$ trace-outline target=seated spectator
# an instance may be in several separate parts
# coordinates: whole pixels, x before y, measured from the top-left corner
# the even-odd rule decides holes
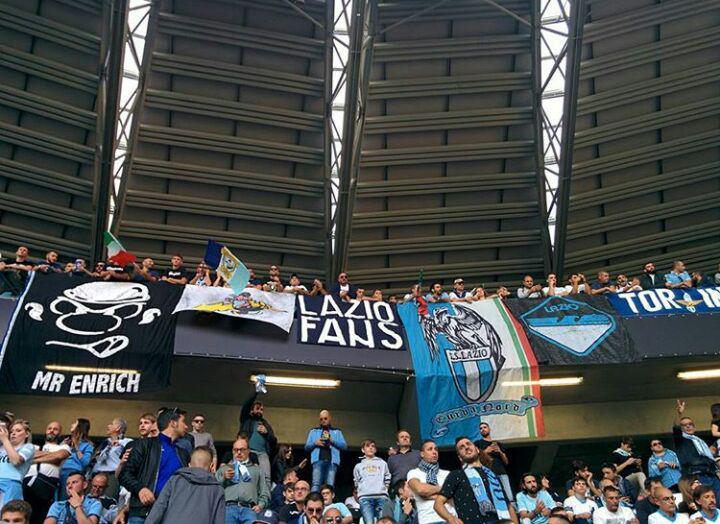
[[[167,268],[161,275],[160,280],[171,284],[182,285],[186,285],[188,282],[188,277],[183,265],[184,258],[179,254],[174,254],[171,259],[171,267]]]
[[[287,504],[294,502],[294,496],[293,492],[295,483],[299,481],[299,478],[295,469],[288,469],[285,472],[281,481],[275,484],[270,494],[271,499],[269,507],[272,509],[277,511]]]
[[[324,507],[323,517],[327,517],[330,510],[335,508],[339,513],[340,518],[342,519],[335,524],[351,524],[353,521],[353,517],[351,512],[344,503],[334,501],[335,494],[332,486],[326,484],[326,485],[321,486],[320,493],[323,499]]]
[[[278,512],[279,521],[287,523],[295,520],[302,515],[305,508],[305,502],[310,492],[310,488],[309,483],[303,480],[298,480],[293,487],[293,502],[282,507]]]
[[[399,300],[397,296],[396,295],[392,295],[388,297],[388,303],[391,304],[398,304],[399,302]]]
[[[562,503],[565,497],[563,497],[552,487],[550,479],[547,475],[543,474],[541,477],[541,489],[547,492],[551,496],[553,500],[560,504],[558,507],[562,507]]]
[[[41,262],[35,266],[34,270],[44,273],[58,273],[63,272],[63,266],[58,262],[59,254],[55,251],[52,250],[46,253],[45,260]]]
[[[694,271],[691,276],[691,286],[696,288],[703,287],[711,287],[715,285],[709,277],[704,275],[698,271]]]
[[[517,297],[521,299],[530,298],[541,298],[543,286],[540,284],[535,284],[532,276],[526,275],[523,280],[522,286],[518,288],[517,293]]]
[[[662,479],[662,485],[672,490],[677,490],[677,483],[681,476],[679,459],[673,450],[665,449],[660,439],[653,439],[650,444],[652,453],[648,461],[648,473],[650,477],[658,477]]]
[[[610,274],[606,271],[599,271],[598,274],[597,281],[591,285],[590,294],[595,295],[607,294],[615,292],[615,286],[612,282],[610,278]]]
[[[321,495],[316,492],[312,492],[305,498],[304,502],[303,513],[294,519],[290,524],[314,524],[320,522],[323,514],[323,500]],[[331,515],[338,511],[336,510],[331,510]],[[282,520],[280,516],[280,522],[287,522]]]
[[[432,284],[430,289],[430,293],[426,294],[425,298],[428,303],[432,303],[449,302],[449,295],[443,291],[441,282],[436,282]]]
[[[649,494],[648,496],[638,501],[635,507],[636,515],[640,524],[648,524],[648,517],[659,509],[659,505],[655,495],[658,488],[663,487],[660,477],[650,477],[646,480],[644,488]]]
[[[687,513],[679,513],[676,507],[672,492],[668,488],[660,487],[654,492],[659,504],[659,509],[648,517],[648,524],[666,524],[670,523],[677,524],[688,524],[690,520]],[[702,524],[702,521],[697,521],[693,520],[693,524]]]
[[[371,297],[368,298],[368,300],[375,301],[384,301],[383,294],[382,290],[378,289],[375,289]]]
[[[0,424],[0,453],[2,457],[0,472],[0,506],[14,500],[23,500],[22,481],[31,467],[35,449],[31,442],[31,432],[29,424],[24,420],[16,419],[8,426]]]
[[[448,294],[449,302],[472,302],[473,299],[471,293],[465,290],[465,284],[463,278],[456,278],[453,283],[453,290]]]
[[[599,482],[593,479],[593,475],[588,466],[584,461],[576,459],[572,461],[571,466],[573,477],[566,482],[566,489],[568,497],[573,495],[573,486],[575,479],[579,477],[585,479],[586,483],[589,487],[589,491],[596,497],[600,497],[601,493],[599,489]]]
[[[594,500],[588,496],[588,484],[585,478],[580,477],[576,477],[573,481],[572,487],[573,495],[567,498],[564,502],[564,506],[571,521],[576,524],[589,524],[592,520],[592,514],[599,508]]]
[[[144,524],[173,524],[185,522],[215,524],[226,524],[226,506],[223,489],[212,473],[213,454],[209,448],[202,446],[194,449],[188,467],[178,469],[170,478],[163,488],[146,519]]]
[[[669,273],[665,274],[665,287],[671,289],[679,289],[692,287],[692,282],[691,277],[685,269],[685,264],[681,261],[675,261],[673,264],[673,268]]]
[[[4,505],[0,511],[0,520],[5,524],[30,524],[32,513],[32,506],[23,500],[13,500]]]
[[[391,518],[398,524],[416,524],[418,516],[414,498],[406,480],[400,479],[393,487],[393,498],[387,502],[383,507],[381,518]]]
[[[134,263],[134,270],[132,278],[133,281],[140,282],[148,281],[149,282],[154,282],[158,280],[159,276],[157,272],[153,270],[154,264],[154,260],[148,257],[143,259],[140,265]]]
[[[617,468],[617,473],[632,483],[635,487],[637,493],[644,495],[644,483],[646,477],[642,470],[642,459],[632,451],[634,443],[632,437],[627,436],[622,438],[620,445],[612,454],[612,461]],[[618,485],[622,492],[622,487]]]
[[[64,267],[64,273],[72,273],[74,268],[74,263],[72,262],[67,262]]]
[[[501,286],[495,291],[497,292],[489,297],[490,298],[499,298],[504,300],[505,299],[509,298],[511,294],[509,290],[505,286]]]
[[[98,524],[102,511],[102,506],[100,501],[84,494],[87,488],[87,481],[82,472],[74,471],[67,475],[65,486],[66,495],[67,499],[53,503],[48,512],[45,524]]]
[[[603,496],[604,506],[594,511],[592,518],[593,524],[615,524],[619,523],[630,524],[639,524],[634,514],[630,508],[621,505],[621,492],[614,486],[607,486],[603,488]]]
[[[702,520],[707,524],[720,524],[720,512],[717,508],[717,503],[713,489],[710,486],[700,485],[693,492],[693,497],[699,510],[691,515],[690,520]]]
[[[0,260],[0,293],[9,292],[14,295],[20,294],[25,284],[29,271],[33,270],[35,263],[29,258],[29,249],[25,246],[19,246],[16,251],[14,259],[8,261]]]
[[[609,480],[614,487],[617,488],[621,495],[621,500],[631,507],[636,503],[639,493],[636,485],[631,482],[626,478],[618,474],[616,465],[612,463],[604,463],[601,467],[602,478]],[[643,478],[643,484],[645,479]]]
[[[284,289],[283,291],[287,293],[291,293],[297,295],[308,295],[308,291],[306,287],[302,285],[299,278],[297,274],[293,273],[291,276],[289,283]]]
[[[657,288],[665,288],[665,282],[664,275],[657,273],[654,263],[648,261],[645,265],[642,273],[639,278],[639,285],[645,290]]]
[[[349,509],[354,510],[359,510],[360,506],[356,487],[353,487],[352,494],[345,499],[344,503]]]
[[[188,284],[204,287],[209,287],[213,286],[213,281],[210,273],[210,269],[208,265],[204,262],[200,262],[197,267],[194,275]]]
[[[107,521],[107,517],[117,505],[117,500],[106,495],[106,491],[108,487],[108,476],[104,473],[96,473],[91,477],[87,495],[99,501],[101,505],[101,509],[100,522]]]
[[[541,486],[538,482],[537,476],[531,473],[526,473],[521,476],[521,490],[517,496],[518,513],[524,524],[547,524],[552,509],[559,504]]]
[[[337,282],[330,287],[329,292],[331,294],[337,296],[343,300],[349,300],[355,297],[357,287],[350,283],[349,281],[347,272],[342,272],[338,275]]]

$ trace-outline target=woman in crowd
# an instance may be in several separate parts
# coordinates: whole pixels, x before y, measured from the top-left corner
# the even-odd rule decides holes
[[[88,437],[90,430],[90,420],[83,418],[79,418],[71,425],[71,434],[65,439],[65,443],[69,445],[71,449],[71,454],[63,463],[60,469],[59,487],[65,486],[67,478],[71,472],[79,471],[84,473],[88,466],[93,455],[94,447]],[[59,489],[59,496],[60,500],[65,500],[67,496],[65,489]]]
[[[274,482],[279,483],[283,482],[284,475],[287,470],[294,468],[298,470],[303,469],[307,464],[307,459],[303,459],[300,463],[296,465],[293,453],[293,449],[291,445],[285,444],[280,444],[278,447],[278,451],[272,466],[272,478]]]
[[[8,426],[0,424],[0,507],[10,501],[23,499],[22,488],[22,481],[32,464],[32,459],[35,452],[34,447],[30,441],[31,437],[31,431],[28,422],[21,419],[17,419]]]

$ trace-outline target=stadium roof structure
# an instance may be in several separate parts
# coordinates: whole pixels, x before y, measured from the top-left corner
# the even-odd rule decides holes
[[[661,267],[680,257],[692,268],[708,270],[720,259],[720,204],[720,4],[711,0],[414,0],[264,0],[153,0],[144,40],[144,58],[136,55],[138,87],[131,132],[116,134],[123,45],[135,30],[127,21],[136,0],[6,0],[0,7],[0,250],[5,254],[26,243],[35,254],[55,248],[66,258],[100,259],[107,218],[127,249],[165,264],[172,253],[183,252],[189,265],[201,260],[208,237],[227,244],[249,265],[260,271],[275,263],[287,274],[332,280],[339,270],[349,269],[353,283],[402,292],[422,274],[425,282],[463,277],[469,285],[515,284],[525,274],[609,271],[635,273],[651,258]],[[114,150],[121,142],[128,147],[118,188],[113,177]],[[544,53],[548,31],[565,40],[561,52]],[[546,107],[562,100],[562,118],[554,123]],[[564,88],[548,85],[547,69],[564,77]],[[554,5],[567,35],[545,13]],[[332,121],[333,109],[344,112],[344,126]]]

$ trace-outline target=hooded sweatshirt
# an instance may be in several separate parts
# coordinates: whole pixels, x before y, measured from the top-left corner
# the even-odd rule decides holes
[[[187,467],[176,471],[168,481],[154,504],[146,519],[146,524],[225,524],[225,505],[223,488],[213,475],[201,468]]]
[[[357,490],[358,498],[367,497],[382,497],[388,495],[388,486],[391,479],[391,475],[387,463],[378,457],[369,458],[365,457],[354,467],[354,480]]]

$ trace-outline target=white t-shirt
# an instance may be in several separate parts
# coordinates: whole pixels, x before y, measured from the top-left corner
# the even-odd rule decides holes
[[[425,524],[441,522],[444,520],[434,511],[434,499],[424,499],[412,491],[413,498],[415,499],[418,518],[418,524]],[[427,474],[418,468],[414,468],[407,473],[407,482],[413,479],[417,479],[422,483],[427,483]],[[438,486],[442,486],[450,472],[441,468],[437,475]],[[446,508],[452,515],[456,515],[454,506],[446,504]]]
[[[49,463],[41,463],[39,464],[33,464],[28,471],[25,477],[34,477],[39,473],[52,478],[59,478],[59,474],[60,466]],[[58,443],[48,443],[46,442],[41,450],[42,452],[53,453],[62,450],[68,451],[68,457],[71,452],[71,449],[69,445],[64,443],[56,444]],[[34,446],[36,450],[40,450],[39,446]]]
[[[610,512],[607,507],[602,507],[596,510],[593,514],[593,524],[630,524],[628,523],[636,517],[630,508],[620,505],[616,512]]]
[[[17,466],[11,463],[4,447],[0,448],[0,479],[6,479],[19,481],[21,482],[32,464],[32,459],[35,452],[35,448],[33,444],[29,443],[25,443],[15,448],[17,453],[24,458],[24,462]]]
[[[292,293],[296,293],[299,291],[307,291],[307,289],[304,285],[292,286],[288,285],[284,287],[284,292]]]
[[[582,502],[577,496],[572,496],[565,499],[564,504],[565,510],[574,514],[572,515],[577,515],[587,513],[591,514],[598,509],[598,507],[594,500],[588,497]]]
[[[704,519],[707,524],[720,524],[720,510],[716,509],[715,512],[714,518],[710,518],[700,511],[695,513],[690,516],[690,520],[694,520],[700,518]]]
[[[659,511],[654,512],[648,518],[648,524],[688,524],[690,520],[688,514],[684,513],[676,513],[675,518],[671,520],[664,514]]]

